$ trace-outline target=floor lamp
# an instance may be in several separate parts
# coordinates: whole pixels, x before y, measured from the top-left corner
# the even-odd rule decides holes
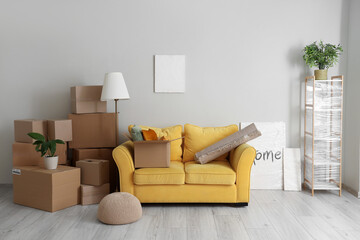
[[[115,102],[115,127],[116,131],[115,132],[116,146],[118,146],[118,111],[117,106],[118,100],[129,99],[129,95],[123,76],[121,72],[112,72],[110,73],[106,73],[102,90],[101,99],[103,101],[114,100]]]

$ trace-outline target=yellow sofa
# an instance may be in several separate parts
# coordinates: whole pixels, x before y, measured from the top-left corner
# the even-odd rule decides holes
[[[247,144],[242,144],[231,152],[228,161],[213,161],[209,163],[201,165],[194,162],[171,161],[169,168],[150,168],[134,169],[133,157],[134,151],[132,141],[127,141],[113,150],[113,157],[119,169],[120,183],[120,191],[130,193],[137,197],[143,203],[176,203],[180,202],[187,203],[234,203],[239,206],[247,206],[249,201],[250,185],[250,173],[256,153],[255,149]]]

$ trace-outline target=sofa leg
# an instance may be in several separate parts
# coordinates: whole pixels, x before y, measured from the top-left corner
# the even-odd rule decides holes
[[[248,203],[246,202],[241,202],[237,203],[234,203],[233,206],[236,207],[243,207],[248,206]]]

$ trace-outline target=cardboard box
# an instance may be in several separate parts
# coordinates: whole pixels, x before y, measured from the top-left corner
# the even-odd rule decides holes
[[[63,120],[48,120],[48,139],[52,140],[55,139],[59,139],[65,141],[65,142],[73,140],[72,139],[72,122],[70,119],[67,119]]]
[[[35,149],[35,145],[34,145],[30,143],[22,143],[14,142],[12,148],[13,166],[44,166],[44,158],[42,157],[40,152],[36,152]],[[59,156],[58,163],[59,164],[66,164],[67,158],[67,152],[66,150],[67,148],[65,144],[57,144],[57,148],[55,154]]]
[[[14,137],[16,142],[31,143],[35,142],[36,141],[31,138],[27,135],[27,134],[31,132],[36,132],[41,134],[45,136],[46,139],[47,135],[47,121],[45,120],[41,120],[27,119],[25,120],[15,120],[14,123]]]
[[[79,167],[81,170],[81,184],[83,184],[95,186],[99,186],[109,182],[109,161],[107,160],[87,159],[85,160],[81,160],[76,162],[76,167]]]
[[[47,211],[52,212],[78,204],[79,200],[80,184],[80,169],[72,167],[60,166],[55,170],[49,170],[43,169],[37,166],[23,166],[19,167],[13,168],[13,195],[14,203]]]
[[[93,148],[114,147],[116,146],[115,129],[115,113],[100,113],[96,114],[69,114],[68,118],[72,120],[72,141],[68,143],[70,148]]]
[[[107,101],[103,101],[99,100],[101,99],[102,86],[74,86],[76,87],[71,87],[71,112],[74,113],[78,114],[85,113],[102,113],[107,111]]]
[[[160,168],[164,167],[165,168],[170,166],[170,141],[164,140],[166,141],[159,140],[154,141],[134,141],[134,160],[135,168]]]
[[[96,204],[100,203],[100,202],[102,199],[103,198],[110,193],[110,187],[109,183],[107,183],[100,186],[83,185],[82,183],[81,188],[81,204],[83,205]]]
[[[91,159],[101,159],[108,160],[109,162],[109,174],[110,188],[110,192],[115,192],[113,191],[119,190],[119,175],[117,166],[112,156],[112,154],[113,148],[100,148],[98,149],[73,149],[73,166],[76,166],[76,162],[80,160]]]

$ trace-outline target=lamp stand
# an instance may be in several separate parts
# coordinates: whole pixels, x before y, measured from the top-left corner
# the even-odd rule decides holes
[[[117,104],[119,99],[114,99],[115,103],[115,133],[116,147],[118,146],[118,111]]]

